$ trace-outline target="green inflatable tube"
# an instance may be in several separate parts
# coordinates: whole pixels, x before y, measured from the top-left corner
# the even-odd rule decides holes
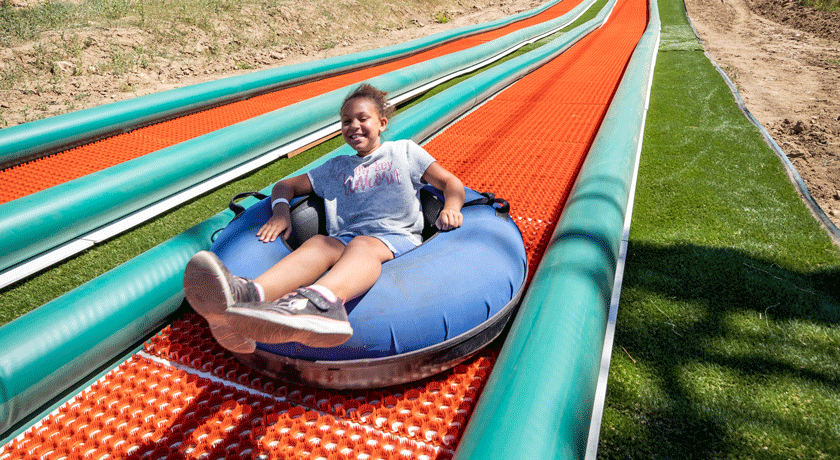
[[[171,90],[48,118],[0,130],[0,169],[98,139],[123,132],[161,120],[246,98],[261,93],[349,71],[362,66],[372,65],[416,53],[449,41],[501,27],[537,15],[560,1],[554,0],[537,8],[494,21],[446,31],[387,47],[312,62],[280,67]]]
[[[189,187],[234,167],[299,137],[303,133],[338,121],[337,108],[349,89],[343,88],[266,114],[169,147],[60,185],[0,205],[0,239],[4,244],[0,249],[0,270],[6,269]],[[468,67],[510,47],[558,27],[592,4],[594,0],[589,0],[563,17],[524,29],[476,47],[373,78],[370,82],[396,95],[421,86],[451,72]]]
[[[100,366],[122,353],[144,335],[162,326],[167,317],[176,310],[183,300],[182,281],[185,264],[196,251],[210,248],[212,234],[230,221],[233,213],[225,211],[116,268],[0,328],[0,378],[0,432],[6,431]],[[451,112],[468,110],[527,72],[555,57],[593,28],[582,26],[535,50],[513,59],[453,87],[408,110],[392,120],[387,134],[396,138],[411,138],[420,141],[458,115]],[[324,162],[333,156],[354,153],[345,145],[294,174],[299,174]],[[246,206],[256,201],[248,199],[241,203]],[[262,191],[270,194],[270,186]]]
[[[650,0],[650,22],[637,47],[584,165],[544,258],[525,297],[495,366],[456,453],[455,459],[516,459],[527,458],[576,459],[584,457],[607,319],[630,187],[645,114],[646,89],[651,75],[660,26],[656,1]]]
[[[97,368],[120,354],[143,337],[161,328],[165,319],[183,303],[182,284],[179,276],[190,257],[197,251],[205,248],[213,229],[223,227],[233,216],[232,212],[217,216],[169,240],[128,262],[1,327],[0,336],[3,352],[0,356],[0,432],[5,431]]]

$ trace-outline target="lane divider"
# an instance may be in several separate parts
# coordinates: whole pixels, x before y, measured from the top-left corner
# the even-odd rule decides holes
[[[455,459],[500,459],[541,458],[577,459],[585,456],[612,292],[615,282],[626,213],[645,111],[646,90],[652,64],[649,54],[657,51],[651,45],[651,37],[658,33],[658,22],[647,21],[647,1],[623,0],[617,5],[614,1],[601,12],[611,11],[610,20],[600,31],[586,38],[590,53],[611,60],[619,59],[618,53],[609,54],[623,43],[632,43],[634,51],[621,58],[629,61],[575,183],[561,217],[508,335],[486,386],[456,453]],[[650,35],[639,43],[646,26]],[[593,59],[589,65],[598,67],[603,62]]]
[[[654,72],[661,38],[661,25],[657,0],[649,0],[650,17],[648,26],[631,60],[628,74],[637,75],[641,81],[647,71],[647,84],[643,91],[644,100],[641,104],[642,117],[638,127],[637,144],[630,182],[627,205],[624,215],[621,242],[605,331],[598,374],[598,381],[593,400],[593,406],[584,458],[588,460],[596,460],[608,380],[619,304],[629,240],[629,235],[632,218],[634,201],[643,144],[643,139],[653,83]],[[632,125],[627,127],[628,132],[632,130]],[[642,66],[647,61],[647,67]],[[633,102],[623,102],[628,105]]]

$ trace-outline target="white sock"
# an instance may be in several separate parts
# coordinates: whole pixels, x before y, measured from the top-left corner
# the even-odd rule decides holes
[[[314,290],[319,293],[330,302],[333,303],[338,300],[337,296],[329,289],[323,286],[319,285],[311,285],[307,288]]]
[[[260,302],[265,301],[265,292],[262,286],[255,282],[253,282],[254,285],[258,292],[259,296],[259,300]]]

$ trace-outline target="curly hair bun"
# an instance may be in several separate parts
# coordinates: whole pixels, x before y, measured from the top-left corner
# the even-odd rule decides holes
[[[375,104],[380,116],[387,118],[391,117],[394,111],[392,106],[387,102],[387,92],[380,90],[373,86],[367,83],[362,83],[345,98],[341,106],[342,110],[349,101],[358,98],[364,98],[369,100]]]

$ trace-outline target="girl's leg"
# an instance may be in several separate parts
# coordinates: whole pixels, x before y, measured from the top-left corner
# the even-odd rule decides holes
[[[301,246],[254,280],[258,284],[263,288],[265,296],[264,300],[268,302],[276,300],[302,286],[312,284],[337,262],[345,250],[344,243],[334,238],[321,235],[316,235],[306,241]]]
[[[390,249],[379,239],[367,236],[357,236],[347,244],[340,256],[328,271],[314,282],[329,289],[341,299],[349,300],[362,295],[373,286],[381,273],[382,263],[391,260],[394,256]]]
[[[320,238],[311,244],[303,246],[258,278],[256,282],[265,282],[268,287],[266,301],[235,305],[227,310],[225,314],[232,329],[239,334],[256,342],[267,343],[279,343],[295,341],[311,347],[333,347],[346,342],[352,335],[352,327],[341,301],[327,298],[326,293],[314,286],[310,289],[298,291],[292,296],[278,300],[278,292],[287,293],[301,285],[315,283],[330,290],[341,300],[357,297],[372,287],[380,275],[382,263],[393,258],[393,253],[381,240],[371,237],[360,236],[352,239],[346,246],[339,240],[327,237]],[[282,263],[290,259],[294,262],[289,264]]]

